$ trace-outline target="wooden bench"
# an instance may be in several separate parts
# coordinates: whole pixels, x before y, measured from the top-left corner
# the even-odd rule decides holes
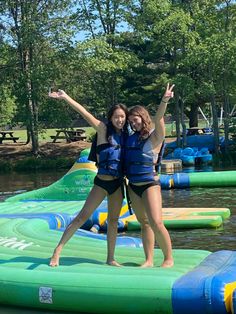
[[[55,136],[50,136],[50,138],[54,140],[55,139],[66,139],[66,137],[64,136],[57,136],[53,135]]]
[[[0,137],[0,144],[2,144],[4,140],[5,141],[13,141],[14,143],[18,142],[16,141],[19,140],[19,137],[16,137],[12,136],[10,137]]]
[[[79,140],[85,141],[87,137],[88,136],[70,136],[69,140],[70,138],[70,141],[74,142],[75,141],[81,141]]]
[[[79,140],[85,141],[87,137],[85,134],[85,131],[82,129],[73,130],[59,129],[61,130],[56,130],[56,135],[50,136],[54,143],[59,139],[65,139],[68,143],[72,142],[81,141]]]

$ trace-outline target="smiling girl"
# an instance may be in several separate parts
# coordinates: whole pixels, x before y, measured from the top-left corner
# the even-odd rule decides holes
[[[134,106],[129,112],[128,119],[134,132],[126,141],[125,150],[125,168],[126,176],[129,181],[129,193],[132,205],[138,220],[141,225],[143,245],[146,259],[142,266],[145,267],[152,267],[153,263],[154,245],[156,240],[160,247],[164,256],[164,260],[161,265],[163,267],[172,267],[174,263],[172,255],[172,250],[170,236],[162,221],[162,204],[161,189],[158,172],[157,171],[160,164],[164,147],[165,129],[164,116],[169,99],[173,97],[173,92],[174,84],[170,88],[168,84],[164,95],[155,116],[155,126],[152,130],[152,122],[148,112],[143,106]]]
[[[61,89],[57,92],[50,92],[49,97],[66,101],[71,107],[81,114],[84,119],[96,130],[97,134],[96,152],[97,158],[98,173],[94,180],[94,185],[88,196],[82,209],[65,230],[50,260],[50,266],[54,267],[59,265],[60,254],[65,244],[73,235],[87,220],[104,199],[107,195],[108,203],[108,216],[107,239],[107,258],[106,263],[113,266],[121,266],[115,260],[114,255],[117,232],[117,225],[123,199],[123,179],[121,158],[124,139],[124,129],[126,128],[127,110],[123,104],[119,104],[112,107],[108,113],[108,124],[105,124],[90,113],[81,105],[74,100]]]

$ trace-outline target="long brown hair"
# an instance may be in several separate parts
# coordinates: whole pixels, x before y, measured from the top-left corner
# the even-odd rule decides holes
[[[141,138],[145,138],[150,132],[152,128],[152,121],[148,112],[143,106],[137,105],[136,105],[129,110],[128,117],[132,115],[141,117],[143,125],[143,127],[140,133]]]

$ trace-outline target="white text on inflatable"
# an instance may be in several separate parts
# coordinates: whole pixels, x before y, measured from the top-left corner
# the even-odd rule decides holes
[[[33,245],[33,242],[26,243],[25,240],[19,240],[15,237],[10,238],[6,237],[0,237],[0,246],[8,247],[13,249],[24,250],[25,248]]]

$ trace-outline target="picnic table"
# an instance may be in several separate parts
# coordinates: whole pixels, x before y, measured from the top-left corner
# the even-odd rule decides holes
[[[53,141],[51,142],[55,143],[58,139],[65,139],[68,143],[78,141],[80,140],[85,141],[87,137],[86,137],[84,129],[69,130],[63,129],[58,129],[60,130],[56,130],[56,135],[50,136]]]
[[[20,137],[15,137],[14,135],[14,131],[0,131],[0,144],[2,144],[4,140],[5,141],[13,141],[15,144],[19,138]]]

